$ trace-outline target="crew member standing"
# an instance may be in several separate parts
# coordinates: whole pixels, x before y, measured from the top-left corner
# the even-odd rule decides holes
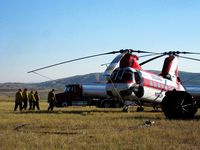
[[[56,98],[55,97],[55,91],[53,88],[48,94],[48,104],[49,102],[48,112],[49,110],[53,111],[54,106]]]
[[[27,108],[28,98],[27,89],[25,88],[22,93],[23,102],[23,106],[22,109],[26,110]]]
[[[37,108],[37,110],[40,110],[39,103],[40,98],[38,92],[36,90],[34,95],[36,102],[35,100],[35,105]]]
[[[16,92],[15,97],[15,104],[14,111],[16,111],[19,105],[20,112],[22,109],[22,90],[20,89]]]
[[[35,108],[35,101],[36,101],[34,96],[33,91],[31,91],[28,96],[29,102],[29,110],[34,110]]]

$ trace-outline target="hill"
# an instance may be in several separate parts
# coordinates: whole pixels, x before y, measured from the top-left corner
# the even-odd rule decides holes
[[[103,77],[102,73],[93,73],[89,74],[83,75],[78,75],[66,78],[59,79],[51,81],[49,81],[38,83],[0,83],[0,89],[1,91],[8,90],[15,90],[21,88],[26,88],[35,90],[36,89],[41,90],[54,88],[60,90],[61,90],[66,86],[64,85],[75,83],[80,83],[99,82],[106,82],[105,78]],[[179,73],[179,76],[181,80],[184,85],[200,85],[200,73],[182,72],[181,70]],[[157,74],[159,74],[159,71],[150,70],[153,72]]]
[[[57,90],[56,91],[57,93],[62,92],[66,84],[82,83],[101,82],[106,82],[103,76],[102,77],[102,73],[90,73],[92,74],[80,75],[74,76],[66,78],[58,79],[53,81],[49,81],[38,83],[0,83],[0,99],[13,99],[15,92],[20,88],[26,88],[29,90],[38,90],[42,99],[46,99],[48,91],[53,88]],[[180,72],[179,71],[179,75],[183,84],[186,85],[200,85],[200,73]],[[159,71],[151,71],[157,74],[159,74]]]

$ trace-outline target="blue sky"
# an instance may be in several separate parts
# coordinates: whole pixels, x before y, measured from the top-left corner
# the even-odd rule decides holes
[[[34,74],[27,74],[27,71],[48,65],[79,57],[128,48],[144,50],[156,52],[162,52],[172,50],[200,52],[200,45],[199,41],[200,37],[200,1],[196,0],[123,0],[30,0],[0,0],[0,61],[1,75],[0,82],[40,82],[48,80]],[[67,64],[37,72],[54,79],[94,72],[102,72],[106,69],[100,64],[111,62],[115,55],[110,56],[100,57],[74,63]],[[184,71],[199,72],[199,68],[200,62],[191,61],[180,59],[179,69]],[[155,69],[159,70],[162,68],[163,58],[143,66],[144,69]],[[190,57],[200,58],[200,57],[194,55]]]

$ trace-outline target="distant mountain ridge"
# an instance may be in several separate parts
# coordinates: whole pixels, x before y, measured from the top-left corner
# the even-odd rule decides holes
[[[9,90],[22,88],[35,89],[41,90],[44,89],[52,89],[50,88],[62,89],[68,84],[80,83],[97,82],[104,82],[106,81],[103,76],[102,73],[89,73],[91,74],[82,75],[78,75],[70,77],[60,79],[49,81],[47,81],[39,83],[22,83],[12,82],[4,83],[0,83],[0,89],[1,91],[5,89],[6,91],[7,89]]]
[[[39,89],[39,90],[55,88],[60,90],[64,88],[66,84],[80,83],[99,82],[106,82],[105,78],[103,77],[102,73],[89,73],[91,74],[80,75],[59,79],[51,81],[49,81],[38,83],[0,83],[0,90],[8,89],[12,90],[13,89],[23,88],[34,89]],[[200,87],[200,73],[196,73],[184,72],[180,71],[179,74],[179,76],[184,85],[199,85]],[[152,70],[151,71],[157,74],[158,74],[161,72]]]

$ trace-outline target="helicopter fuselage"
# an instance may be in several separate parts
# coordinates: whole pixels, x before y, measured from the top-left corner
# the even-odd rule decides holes
[[[149,72],[143,70],[139,70],[129,67],[125,67],[127,68],[118,68],[114,70],[106,86],[106,89],[107,93],[110,97],[114,97],[133,101],[139,101],[137,100],[153,103],[160,103],[164,97],[165,96],[165,92],[168,91],[175,89],[178,91],[185,91],[184,87],[182,86],[180,82],[174,82],[169,79],[163,78],[162,76]]]

